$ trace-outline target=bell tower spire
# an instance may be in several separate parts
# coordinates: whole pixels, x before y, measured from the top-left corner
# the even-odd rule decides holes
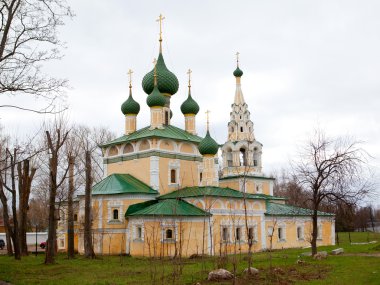
[[[228,124],[228,137],[227,142],[222,146],[223,168],[223,176],[230,176],[244,174],[257,174],[262,172],[261,161],[262,145],[255,139],[253,126],[254,125],[250,118],[250,114],[241,89],[241,77],[243,76],[243,72],[238,65],[240,64],[239,57],[240,53],[236,52],[236,62],[237,66],[233,74],[236,80],[236,90],[233,104],[231,105],[230,120]]]

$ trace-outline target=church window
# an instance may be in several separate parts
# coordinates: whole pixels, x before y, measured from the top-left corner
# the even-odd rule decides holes
[[[137,228],[137,239],[142,239],[142,228],[143,227],[139,226]]]
[[[241,166],[245,166],[247,165],[246,156],[246,150],[243,148],[241,148],[240,151],[240,164]]]
[[[272,236],[274,233],[274,228],[272,227],[268,227],[268,237],[272,237]]]
[[[76,223],[78,219],[78,215],[76,214],[74,214],[74,220]]]
[[[222,230],[222,240],[225,242],[229,241],[228,240],[228,229],[227,227],[223,227]]]
[[[258,165],[258,164],[257,160],[252,161],[254,162],[254,167],[257,167]]]
[[[200,173],[200,182],[202,182],[203,177],[203,173],[201,171]]]
[[[322,226],[320,225],[318,225],[317,230],[317,239],[322,239]]]
[[[285,230],[284,226],[280,226],[280,228],[279,226],[277,230],[278,236],[278,240],[281,241],[285,241],[286,237],[285,239]]]
[[[257,238],[256,233],[257,235],[255,228],[256,227],[252,227],[248,228],[248,238],[250,242],[256,241]]]
[[[165,125],[168,125],[169,123],[169,112],[167,111],[165,111]]]
[[[64,239],[60,239],[60,243],[59,246],[60,248],[64,248],[65,247],[65,243]]]
[[[168,239],[173,239],[173,230],[171,229],[167,229],[165,232],[165,238]]]
[[[297,238],[298,240],[302,240],[303,238],[303,231],[301,226],[298,226],[297,229]]]
[[[118,220],[119,218],[119,213],[118,209],[114,209],[113,212],[113,218],[114,220]]]
[[[236,235],[235,233],[235,237],[236,241],[240,241],[242,240],[241,233],[241,228],[239,227],[235,229]]]
[[[240,119],[242,119],[242,116],[240,114]]]
[[[173,183],[177,183],[176,174],[176,169],[171,169],[170,174],[170,182]]]
[[[243,132],[243,127],[240,127],[240,132]]]

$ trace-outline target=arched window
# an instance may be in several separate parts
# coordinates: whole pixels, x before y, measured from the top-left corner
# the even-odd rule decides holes
[[[140,151],[149,149],[150,148],[150,144],[148,140],[145,140],[141,142],[139,146],[139,149]]]
[[[243,132],[243,127],[240,127],[240,132]]]
[[[243,166],[247,166],[246,154],[246,150],[243,148],[241,148],[240,151],[240,165]]]
[[[200,179],[200,182],[202,182],[203,177],[203,173],[201,171],[200,173],[200,177],[199,175]]]
[[[78,215],[76,214],[74,214],[74,221],[76,222],[78,219]]]
[[[118,148],[116,146],[112,146],[109,151],[109,156],[114,156],[118,154]]]
[[[177,182],[176,179],[177,181],[176,176],[176,169],[171,169],[170,174],[170,181],[171,183],[175,183]]]
[[[167,229],[165,233],[166,240],[167,239],[173,239],[173,233],[172,229]]]
[[[114,209],[113,212],[113,218],[114,220],[118,220],[119,218],[119,213],[118,209]]]
[[[123,151],[124,155],[125,153],[129,153],[133,152],[133,146],[131,144],[127,144],[127,146],[126,144]]]

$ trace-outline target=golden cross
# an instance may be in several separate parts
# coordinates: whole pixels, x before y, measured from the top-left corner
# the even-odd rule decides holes
[[[130,69],[129,68],[127,75],[128,73],[129,79],[129,86],[132,87],[132,75],[133,71]]]
[[[188,75],[188,82],[189,84],[188,86],[190,89],[191,85],[191,75],[192,71],[190,68],[187,73]]]
[[[207,119],[207,131],[209,131],[209,113],[212,111],[208,110],[205,112]]]
[[[237,66],[239,66],[239,57],[240,53],[238,52],[236,52]]]
[[[159,22],[160,31],[160,35],[159,33],[160,37],[159,40],[162,41],[162,21],[166,18],[161,14],[160,13],[158,20],[157,18],[156,22]]]
[[[154,57],[153,62],[153,63],[155,67],[157,63],[157,59],[155,58]]]

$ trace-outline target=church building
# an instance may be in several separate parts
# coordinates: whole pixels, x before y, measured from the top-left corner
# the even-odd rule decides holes
[[[238,58],[231,82],[235,80],[236,92],[230,96],[231,106],[230,119],[226,125],[228,134],[224,144],[219,144],[213,139],[207,118],[207,130],[205,135],[197,133],[197,117],[200,107],[191,91],[191,71],[189,71],[188,94],[180,108],[183,115],[184,129],[172,124],[171,98],[177,93],[179,86],[177,76],[166,67],[162,48],[161,17],[160,18],[159,52],[153,68],[142,79],[142,88],[147,95],[146,102],[150,109],[150,124],[140,129],[136,127],[142,99],[133,99],[131,77],[128,97],[121,107],[125,122],[124,135],[102,145],[105,178],[92,188],[92,222],[94,249],[96,254],[126,254],[152,257],[201,254],[214,255],[237,252],[247,252],[250,244],[254,252],[272,248],[306,247],[310,245],[312,225],[311,210],[287,205],[286,198],[272,196],[274,179],[263,174],[262,163],[263,146],[256,138],[250,112],[242,91],[243,72],[240,68]],[[330,245],[335,243],[335,223],[333,214],[319,212],[318,227],[318,245]],[[79,253],[84,253],[83,231],[84,211],[84,196],[79,196],[75,235],[75,246]],[[58,225],[58,250],[67,250],[67,224],[63,219]],[[218,164],[218,153],[220,149],[222,165]]]

